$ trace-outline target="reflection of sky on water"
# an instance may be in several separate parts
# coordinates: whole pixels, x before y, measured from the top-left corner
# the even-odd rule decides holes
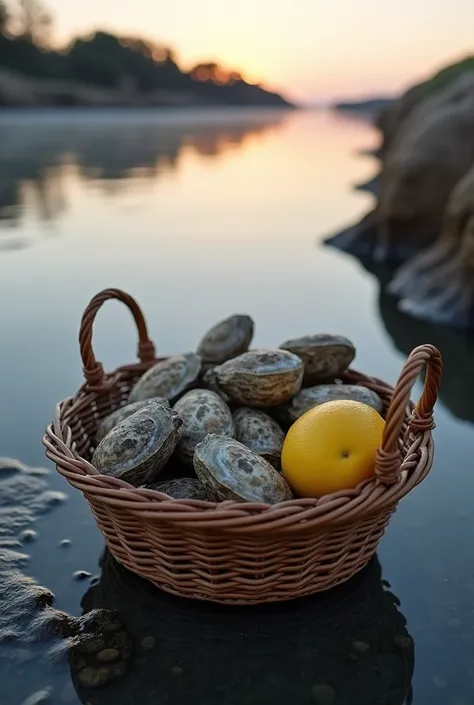
[[[255,346],[273,346],[293,336],[316,331],[346,334],[357,346],[355,367],[394,383],[409,349],[421,341],[439,344],[447,361],[442,398],[436,412],[436,463],[427,481],[400,504],[378,552],[384,571],[400,601],[416,646],[415,705],[454,705],[474,700],[470,658],[473,648],[472,600],[474,585],[471,539],[474,529],[471,502],[474,484],[469,463],[473,440],[471,397],[465,391],[469,385],[470,364],[462,340],[417,325],[408,329],[379,297],[379,282],[354,259],[318,243],[327,235],[357,218],[371,206],[372,196],[350,188],[374,176],[375,161],[358,153],[377,144],[374,132],[365,123],[328,113],[308,112],[266,116],[261,113],[229,113],[227,120],[202,112],[193,117],[165,119],[139,116],[110,128],[113,140],[93,113],[58,118],[44,117],[11,119],[9,143],[19,146],[18,133],[31,135],[30,154],[61,137],[65,145],[75,131],[104,137],[59,152],[48,149],[39,171],[49,170],[51,201],[63,205],[48,222],[43,221],[31,193],[22,205],[15,225],[1,229],[29,246],[0,253],[0,402],[1,406],[0,453],[34,465],[45,463],[40,438],[57,402],[77,389],[82,380],[77,338],[80,315],[91,296],[106,286],[128,289],[143,306],[153,339],[162,353],[193,349],[208,326],[233,312],[248,312],[256,320]],[[40,526],[41,540],[32,546],[30,572],[56,593],[58,607],[78,613],[85,586],[71,581],[73,570],[82,569],[97,574],[97,560],[103,544],[82,496],[68,488],[68,503]],[[108,369],[133,360],[137,343],[129,314],[112,303],[99,313],[94,333],[96,354]],[[58,554],[58,539],[72,538],[74,551]],[[34,170],[21,176],[22,188],[31,188],[36,178]],[[22,160],[11,156],[7,171],[12,174]],[[63,479],[52,475],[52,486],[65,490]],[[177,169],[168,166],[178,144]],[[446,681],[447,692],[433,683]],[[0,161],[6,165],[2,144]],[[156,137],[144,139],[151,129]]]
[[[151,112],[147,116],[106,113],[101,116],[75,118],[73,113],[66,113],[66,119],[61,119],[61,114],[47,113],[38,120],[33,117],[7,113],[0,116],[0,126],[2,130],[2,150],[0,154],[0,228],[8,229],[6,233],[0,231],[0,249],[22,248],[29,245],[20,234],[11,232],[30,211],[34,211],[34,218],[45,223],[52,222],[59,218],[67,208],[64,185],[70,179],[92,181],[105,194],[118,195],[131,186],[143,188],[147,180],[154,180],[164,174],[178,169],[181,160],[189,153],[212,159],[223,155],[226,151],[239,148],[248,140],[279,126],[285,118],[285,113],[264,113],[218,121],[204,121],[191,128],[191,123],[182,119],[163,121],[162,115]]]

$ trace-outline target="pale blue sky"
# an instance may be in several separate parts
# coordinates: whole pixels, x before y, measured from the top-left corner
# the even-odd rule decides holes
[[[172,46],[185,65],[200,60],[218,60],[228,67],[240,69],[253,80],[261,80],[272,87],[279,88],[300,99],[315,100],[399,90],[447,62],[474,51],[474,0],[234,0],[167,0],[48,0],[47,4],[56,19],[56,37],[62,41],[72,34],[102,27],[122,33],[139,34]]]

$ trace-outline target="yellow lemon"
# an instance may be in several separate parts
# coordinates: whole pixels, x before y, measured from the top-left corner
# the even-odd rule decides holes
[[[283,474],[296,496],[305,497],[317,497],[345,489],[353,488],[360,482],[372,476],[375,469],[376,452],[381,443],[385,422],[379,413],[371,407],[363,403],[349,400],[337,400],[321,404],[304,413],[289,429],[284,442],[281,459]]]

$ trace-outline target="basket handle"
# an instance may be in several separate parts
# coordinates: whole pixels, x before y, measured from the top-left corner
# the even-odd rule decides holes
[[[103,366],[95,357],[92,346],[92,335],[95,318],[99,310],[106,301],[115,299],[126,305],[132,314],[138,331],[139,342],[138,347],[138,356],[141,362],[148,365],[155,361],[155,348],[148,336],[146,323],[142,312],[136,301],[129,295],[120,289],[110,288],[101,291],[93,297],[84,312],[82,317],[79,335],[80,352],[83,365],[83,373],[89,390],[99,392],[108,390],[108,386],[105,382],[105,376]]]
[[[395,484],[399,478],[402,460],[398,443],[404,421],[406,409],[410,401],[411,390],[418,376],[426,364],[427,372],[421,396],[409,420],[409,428],[414,431],[425,432],[434,428],[433,411],[436,402],[442,374],[442,359],[439,350],[431,344],[417,346],[410,354],[399,376],[387,414],[381,447],[377,450],[376,475],[385,485]]]

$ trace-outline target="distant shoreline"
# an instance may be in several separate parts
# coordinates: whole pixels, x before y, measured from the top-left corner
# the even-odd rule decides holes
[[[65,80],[37,78],[0,68],[0,110],[11,108],[19,109],[56,108],[184,108],[206,107],[223,108],[248,107],[294,109],[298,107],[280,95],[255,86],[249,86],[249,91],[253,94],[239,100],[236,96],[225,95],[225,89],[221,89],[219,96],[204,96],[188,90],[156,90],[145,93],[123,89],[102,87]]]
[[[367,114],[371,116],[374,116],[382,110],[395,102],[397,98],[385,97],[375,98],[357,101],[342,101],[333,103],[329,106],[334,110],[344,112],[350,112]]]

